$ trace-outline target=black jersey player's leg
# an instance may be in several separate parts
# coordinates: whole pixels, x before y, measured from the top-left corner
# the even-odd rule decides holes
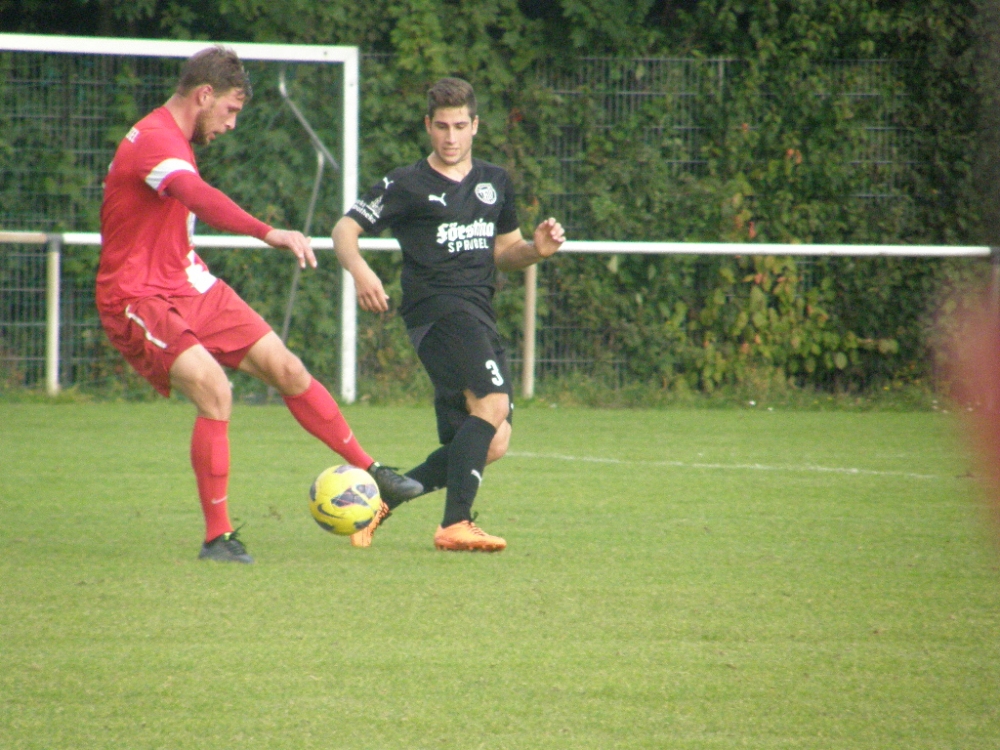
[[[453,449],[454,435],[442,445],[426,457],[424,462],[407,471],[405,475],[420,482],[424,488],[423,494],[428,494],[448,486],[449,454]],[[494,436],[490,443],[485,464],[489,464],[503,456],[509,443],[510,431],[510,422],[504,422],[499,429],[494,431]],[[391,510],[401,505],[403,501],[387,503]],[[468,415],[464,415],[462,422],[468,419]]]
[[[445,444],[429,454],[423,463],[406,472],[405,475],[423,484],[425,494],[438,490],[446,486],[448,473],[448,457],[450,444]],[[389,503],[390,510],[402,503],[395,504]]]
[[[450,446],[460,428],[469,415],[465,401],[465,396],[460,390],[435,383],[435,393],[434,404],[438,435],[440,446],[428,455],[424,462],[405,472],[405,476],[415,480],[424,486],[423,494],[428,494],[443,488],[448,484],[448,458]],[[390,510],[396,508],[403,502],[388,502]]]
[[[471,509],[479,489],[487,461],[502,456],[502,450],[491,450],[499,428],[510,415],[510,386],[503,349],[495,332],[467,313],[454,313],[437,321],[419,342],[418,354],[435,388],[435,408],[439,437],[442,447],[430,454],[425,462],[407,473],[427,487],[447,486],[444,516],[435,538],[435,545],[442,549],[503,549],[505,542],[498,537],[490,537],[473,524]],[[509,430],[505,428],[501,437],[504,449],[509,438]]]
[[[464,521],[472,521],[472,506],[481,483],[490,444],[496,432],[496,428],[488,421],[480,417],[471,415],[465,421],[450,444],[448,452],[447,489],[444,515],[441,526],[446,527]]]
[[[439,395],[435,402],[439,434],[442,445],[426,457],[424,462],[406,472],[406,476],[418,481],[423,485],[425,494],[447,487],[455,488],[466,483],[462,480],[474,470],[481,476],[483,472],[478,456],[482,446],[476,447],[481,441],[477,437],[478,430],[473,424],[465,425],[470,418],[469,409],[464,394],[444,394]],[[499,428],[494,429],[485,459],[485,466],[504,456],[509,442],[511,430],[509,413],[506,421],[502,421]],[[468,463],[468,472],[455,469],[456,473],[449,482],[449,466],[450,457],[452,462],[463,466]],[[468,496],[468,500],[457,500],[459,504],[471,504],[475,491],[470,494],[467,488],[461,493],[463,497]],[[398,507],[402,502],[389,503],[390,510]],[[463,450],[460,445],[469,445],[468,450]],[[488,423],[490,416],[484,415]],[[478,481],[474,484],[478,490]]]
[[[507,547],[504,539],[486,533],[473,522],[472,506],[478,493],[489,454],[499,426],[505,424],[510,410],[509,396],[505,393],[491,393],[479,398],[471,390],[466,390],[469,414],[462,423],[450,445],[448,459],[447,493],[443,521],[435,535],[435,547],[444,550],[465,550],[498,551]]]

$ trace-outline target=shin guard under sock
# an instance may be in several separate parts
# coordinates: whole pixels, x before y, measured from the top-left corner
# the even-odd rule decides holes
[[[313,379],[304,393],[294,396],[285,396],[284,401],[295,418],[305,429],[345,459],[348,463],[366,470],[373,463],[373,459],[361,447],[334,399],[325,387],[317,379]]]
[[[471,520],[471,508],[481,483],[490,444],[496,432],[496,428],[490,423],[478,417],[470,415],[461,426],[448,447],[447,491],[445,510],[442,526],[445,527],[464,520]]]
[[[210,419],[200,416],[196,418],[192,434],[190,456],[195,475],[206,528],[205,542],[233,530],[227,512],[227,496],[230,461],[228,434],[228,421]]]

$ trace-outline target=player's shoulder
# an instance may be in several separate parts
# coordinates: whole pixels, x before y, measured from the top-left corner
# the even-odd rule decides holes
[[[511,181],[509,174],[505,168],[489,162],[477,159],[473,159],[473,169],[470,176],[477,186],[477,190],[485,189],[480,186],[488,186],[502,194],[505,193],[507,188]]]
[[[407,186],[415,182],[419,182],[425,174],[423,167],[426,161],[422,159],[413,163],[397,167],[388,172],[383,179],[388,189],[392,183],[402,186]]]
[[[376,186],[389,198],[393,198],[397,200],[411,200],[416,195],[422,195],[433,192],[441,178],[427,164],[426,159],[422,159],[417,162],[396,168],[387,173]]]
[[[154,110],[141,119],[132,127],[125,139],[137,145],[141,141],[147,144],[154,142],[158,144],[166,142],[176,142],[182,144],[186,143],[186,139],[170,113],[164,106]]]
[[[507,170],[500,166],[484,160],[473,158],[473,170],[477,171],[482,175],[498,179],[507,179],[509,176]]]

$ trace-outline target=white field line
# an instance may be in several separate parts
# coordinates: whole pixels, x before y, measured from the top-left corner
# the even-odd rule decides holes
[[[509,457],[620,465],[654,466],[690,469],[736,471],[764,471],[810,473],[829,473],[862,476],[898,477],[922,480],[933,480],[946,478],[939,475],[890,470],[877,470],[846,467],[830,467],[811,465],[774,466],[756,463],[752,464],[732,464],[647,460],[636,460],[601,457],[575,456],[556,454],[548,454],[529,452],[511,451],[505,454]]]

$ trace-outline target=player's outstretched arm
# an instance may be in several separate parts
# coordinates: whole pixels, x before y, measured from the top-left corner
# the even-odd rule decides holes
[[[307,262],[311,268],[317,268],[317,261],[309,239],[300,232],[293,230],[271,229],[262,240],[270,246],[289,250],[294,254],[301,268],[305,268]]]
[[[553,218],[549,218],[537,225],[531,242],[524,240],[519,230],[498,236],[494,250],[494,258],[497,269],[505,272],[519,270],[538,262],[555,254],[566,240],[563,226]]]
[[[302,268],[308,262],[311,267],[317,267],[316,259],[309,241],[301,232],[276,229],[250,215],[221,191],[209,185],[197,173],[182,171],[172,176],[165,188],[166,195],[179,201],[201,220],[218,229],[236,234],[242,234],[256,237],[273,247],[288,249],[295,255]]]
[[[388,310],[388,297],[380,280],[360,254],[359,239],[364,230],[352,217],[344,216],[337,223],[332,232],[334,249],[341,266],[351,274],[355,283],[358,305],[364,310],[370,312],[384,312]]]

